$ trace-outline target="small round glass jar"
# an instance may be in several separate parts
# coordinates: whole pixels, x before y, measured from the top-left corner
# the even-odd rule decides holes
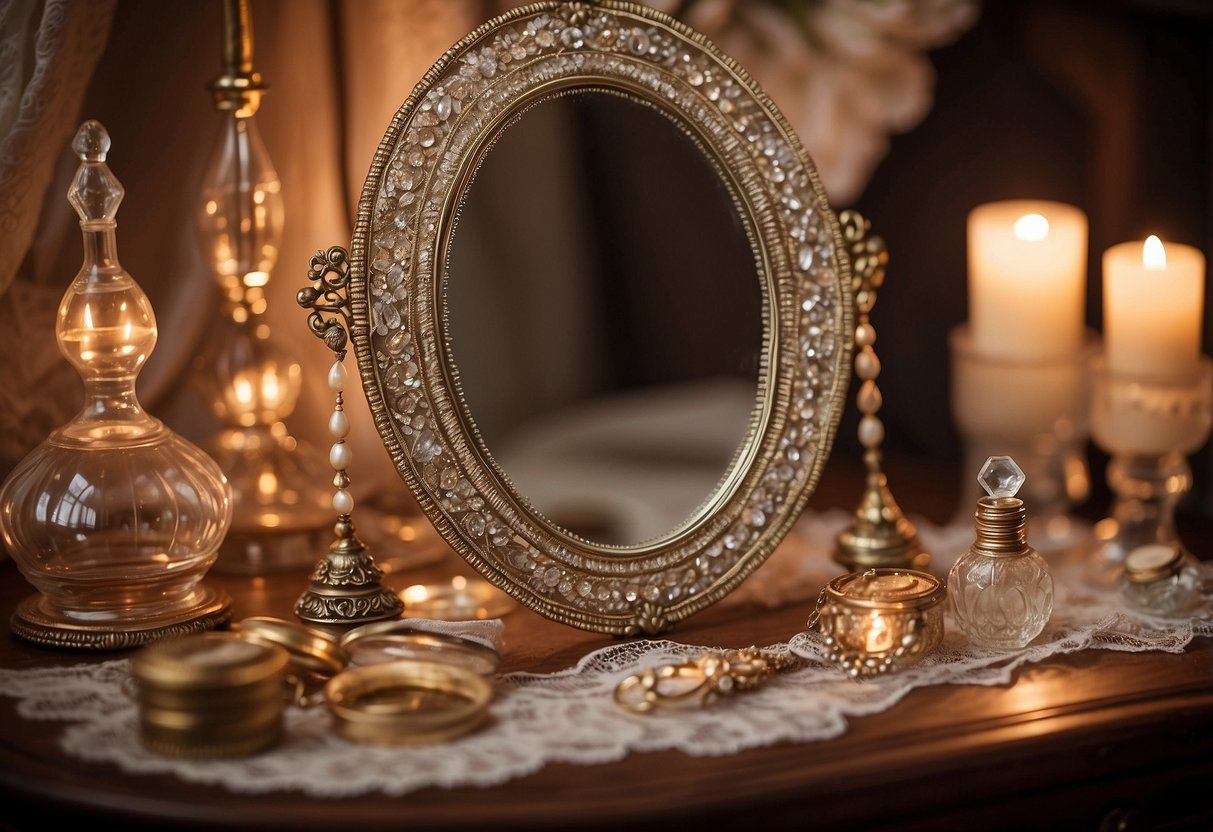
[[[875,568],[860,572],[853,572],[834,579],[825,587],[816,625],[824,636],[829,658],[853,678],[868,677],[903,668],[915,662],[938,645],[944,634],[942,603],[946,595],[942,581],[928,573],[900,568]]]
[[[1162,544],[1151,544],[1134,548],[1126,554],[1121,581],[1121,593],[1128,604],[1145,612],[1165,616],[1172,615],[1185,609],[1192,604],[1200,589],[1200,577],[1196,562],[1190,555],[1177,546]]]

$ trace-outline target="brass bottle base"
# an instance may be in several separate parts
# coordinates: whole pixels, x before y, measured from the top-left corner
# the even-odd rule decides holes
[[[223,628],[231,619],[231,599],[227,594],[201,583],[194,591],[195,602],[185,608],[166,614],[146,615],[126,620],[86,622],[67,617],[54,608],[41,593],[29,596],[18,605],[11,618],[11,627],[14,635],[26,641],[47,647],[107,651],[142,646],[165,637]]]
[[[915,527],[905,516],[889,491],[885,474],[878,470],[870,470],[863,496],[850,525],[838,535],[833,559],[849,571],[862,571],[872,568],[899,568],[927,571],[930,557],[919,540]]]

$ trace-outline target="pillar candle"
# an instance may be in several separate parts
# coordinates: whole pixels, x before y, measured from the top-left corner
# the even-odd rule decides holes
[[[969,323],[975,351],[987,358],[1011,361],[1031,361],[1054,359],[1078,353],[1084,341],[1084,322],[1087,225],[1085,214],[1072,205],[1038,200],[1013,200],[982,204],[969,213],[968,225]]]
[[[1127,242],[1110,247],[1103,256],[1104,304],[1104,334],[1107,366],[1111,372],[1175,378],[1193,374],[1198,367],[1201,354],[1205,259],[1200,251],[1190,246],[1169,242],[1165,244],[1152,235],[1144,242]]]

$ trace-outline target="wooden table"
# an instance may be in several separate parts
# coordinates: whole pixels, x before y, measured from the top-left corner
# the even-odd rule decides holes
[[[698,758],[671,751],[633,755],[620,762],[595,766],[550,765],[537,773],[490,789],[426,789],[396,799],[374,794],[355,799],[317,800],[289,792],[250,797],[165,776],[137,776],[64,756],[57,744],[61,724],[26,722],[16,715],[13,700],[0,696],[0,817],[6,830],[42,829],[61,819],[82,829],[121,823],[122,828],[459,829],[726,829],[732,826],[757,829],[1213,829],[1213,640],[1199,639],[1182,655],[1088,651],[1024,667],[1009,687],[940,686],[916,690],[887,712],[854,720],[843,737],[823,742],[778,745],[725,757]],[[744,645],[780,641],[803,629],[808,607],[800,604],[774,611],[734,603],[717,605],[682,623],[673,636],[688,643]],[[521,609],[507,617],[508,643],[503,670],[558,670],[613,640],[557,625]],[[10,562],[0,565],[0,667],[27,668],[75,663],[88,655],[41,650],[17,641],[8,632],[7,615],[30,590]],[[235,619],[259,613],[287,617],[306,576],[285,573],[263,581],[213,575],[208,580],[233,595]],[[449,572],[449,563],[391,577],[397,587]],[[823,497],[844,505],[858,493],[853,479],[844,479]]]

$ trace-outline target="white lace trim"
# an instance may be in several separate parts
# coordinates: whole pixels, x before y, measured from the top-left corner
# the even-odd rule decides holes
[[[315,797],[344,797],[375,791],[398,796],[424,787],[491,786],[534,772],[551,763],[598,764],[621,759],[630,753],[674,749],[696,756],[726,755],[779,742],[805,742],[827,739],[845,733],[849,719],[886,710],[916,687],[941,684],[1006,685],[1019,665],[1086,649],[1181,653],[1194,636],[1213,636],[1213,563],[1202,566],[1206,590],[1201,607],[1185,619],[1157,619],[1125,611],[1115,594],[1083,585],[1063,570],[1055,571],[1056,600],[1054,616],[1042,636],[1023,651],[1001,652],[972,648],[951,624],[941,646],[916,666],[866,683],[852,682],[821,660],[815,635],[796,634],[788,644],[806,663],[777,677],[758,690],[720,701],[708,709],[670,711],[641,716],[624,713],[613,704],[612,690],[624,677],[657,663],[695,655],[711,647],[743,647],[748,645],[689,646],[662,639],[617,644],[586,655],[573,667],[551,674],[515,673],[499,677],[490,726],[455,742],[425,747],[374,748],[350,743],[333,734],[324,708],[287,710],[285,740],[272,750],[252,757],[215,761],[182,761],[155,756],[138,745],[136,708],[121,690],[129,668],[126,660],[38,670],[0,670],[0,691],[19,700],[16,710],[25,719],[73,722],[62,733],[61,746],[68,755],[90,761],[112,763],[131,773],[172,773],[189,782],[219,785],[242,794],[294,789]],[[828,575],[820,558],[818,588]],[[800,549],[798,565],[808,560]]]

